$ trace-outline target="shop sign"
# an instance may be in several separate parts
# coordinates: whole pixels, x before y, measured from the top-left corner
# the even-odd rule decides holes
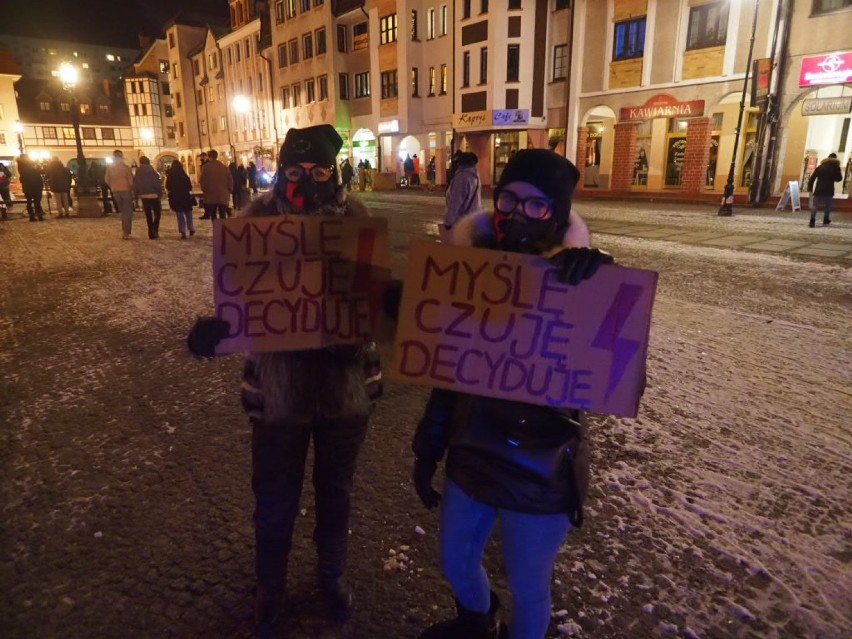
[[[772,60],[767,58],[753,60],[751,91],[751,107],[757,107],[764,108],[768,101],[770,86],[772,66]]]
[[[453,114],[453,128],[464,128],[487,127],[491,126],[492,120],[492,114],[490,110],[460,113]]]
[[[496,109],[492,111],[492,126],[499,126],[526,125],[529,123],[529,109]]]
[[[802,115],[806,116],[838,114],[847,114],[852,112],[852,95],[847,97],[827,98],[820,98],[804,100],[802,104]]]
[[[628,121],[647,120],[657,118],[669,118],[692,117],[704,115],[705,100],[694,100],[682,102],[667,94],[662,94],[650,98],[645,104],[640,106],[624,107],[620,109],[620,121]]]
[[[399,128],[399,120],[397,119],[381,122],[378,123],[378,132],[383,134],[392,133],[398,133],[400,129]]]
[[[818,85],[839,84],[852,82],[852,52],[842,52],[819,56],[803,58],[799,82],[799,87],[805,87]]]

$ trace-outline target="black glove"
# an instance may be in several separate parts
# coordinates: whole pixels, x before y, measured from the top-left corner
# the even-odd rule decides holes
[[[400,305],[401,303],[403,284],[401,280],[392,279],[388,282],[382,293],[382,305],[383,313],[390,318],[394,319],[398,319]]]
[[[441,495],[432,488],[432,480],[437,468],[437,462],[417,458],[415,462],[413,473],[413,482],[417,493],[422,502],[427,509],[431,509],[435,507],[440,503]]]
[[[591,278],[602,264],[614,264],[614,258],[607,252],[595,248],[584,247],[580,248],[566,248],[550,258],[550,262],[557,267],[557,278],[560,282],[575,285],[579,284],[582,280]]]
[[[230,331],[230,323],[213,317],[198,318],[187,338],[187,345],[190,351],[198,357],[202,357],[211,358],[215,356],[215,349],[221,340],[228,336]]]

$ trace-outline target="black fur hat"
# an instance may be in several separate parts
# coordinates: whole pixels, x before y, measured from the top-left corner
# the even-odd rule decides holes
[[[507,163],[495,188],[495,198],[499,189],[512,182],[526,182],[535,186],[554,201],[554,216],[558,221],[566,224],[570,210],[571,198],[580,176],[578,169],[567,159],[548,149],[525,149],[517,152]]]
[[[294,127],[288,131],[280,150],[278,161],[280,166],[287,166],[303,162],[331,165],[336,165],[336,157],[343,145],[343,140],[332,125],[324,124],[299,129]]]

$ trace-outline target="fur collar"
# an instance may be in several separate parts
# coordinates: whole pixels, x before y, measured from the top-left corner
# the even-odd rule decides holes
[[[309,215],[369,217],[369,212],[365,205],[357,199],[350,196],[344,187],[340,186],[337,190],[334,198],[318,209],[309,213],[296,208],[288,199],[278,197],[274,188],[268,191],[259,197],[254,199],[241,215],[247,217],[281,215]]]
[[[481,211],[465,216],[452,227],[450,243],[460,246],[467,246],[496,249],[496,239],[492,225],[493,212]],[[569,217],[570,224],[563,237],[561,245],[557,245],[543,254],[547,258],[565,248],[589,246],[590,238],[587,226],[579,216],[572,210]]]

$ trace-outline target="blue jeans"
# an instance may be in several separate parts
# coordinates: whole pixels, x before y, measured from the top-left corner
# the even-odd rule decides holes
[[[130,235],[132,231],[133,207],[133,197],[131,192],[127,191],[113,191],[113,197],[117,210],[120,214],[123,234]]]
[[[815,220],[818,210],[822,209],[824,211],[823,216],[823,220],[829,220],[833,202],[833,196],[815,196],[811,195],[811,220]]]
[[[510,625],[510,638],[515,639],[544,639],[551,616],[551,599],[550,584],[553,566],[560,546],[571,527],[567,514],[535,515],[500,509],[473,500],[456,484],[448,478],[445,483],[442,503],[440,541],[441,568],[461,605],[469,611],[487,612],[490,605],[490,584],[482,563],[483,551],[498,515],[501,526],[503,556],[512,598],[512,617]]]
[[[195,234],[195,228],[191,208],[189,211],[176,211],[175,213],[177,218],[179,233],[184,236],[188,229],[190,233]]]

